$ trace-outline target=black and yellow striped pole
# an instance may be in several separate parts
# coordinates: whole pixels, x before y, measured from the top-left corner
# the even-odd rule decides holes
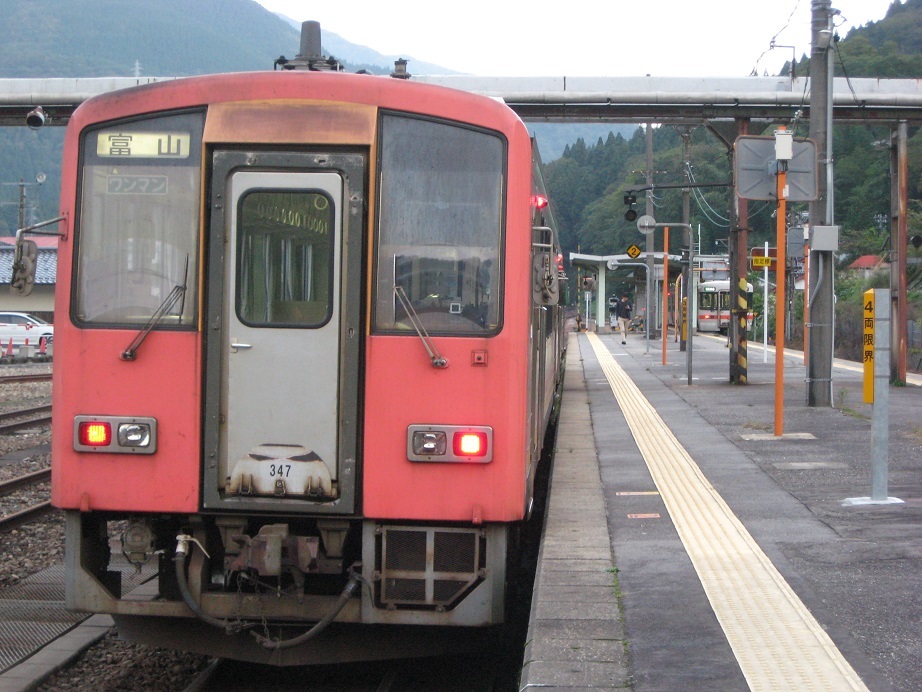
[[[749,310],[748,299],[748,283],[745,277],[739,279],[737,320],[738,328],[738,345],[737,356],[739,384],[747,384],[748,352],[748,314]]]

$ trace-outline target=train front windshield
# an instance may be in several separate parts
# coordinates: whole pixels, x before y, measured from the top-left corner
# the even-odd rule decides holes
[[[730,295],[727,289],[715,291],[701,291],[698,295],[698,307],[699,311],[728,311],[730,306]]]
[[[77,225],[77,265],[75,275],[74,317],[79,323],[112,326],[144,326],[157,311],[164,312],[160,324],[193,325],[197,303],[201,165],[202,113],[188,113],[107,125],[84,135],[82,147],[82,174]]]
[[[389,114],[382,119],[379,194],[378,245],[376,279],[375,326],[378,331],[412,332],[413,312],[428,332],[480,335],[497,331],[501,321],[501,255],[505,154],[504,140],[493,134],[449,123]]]

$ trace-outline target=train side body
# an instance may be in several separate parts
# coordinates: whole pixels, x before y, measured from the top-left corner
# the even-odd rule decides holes
[[[123,632],[141,641],[260,661],[291,663],[389,655],[323,636],[280,657],[273,646],[291,632],[336,611],[337,624],[483,628],[503,622],[507,565],[513,562],[518,528],[528,515],[542,443],[561,378],[561,321],[556,299],[556,240],[547,213],[536,212],[532,143],[522,122],[502,103],[456,91],[385,78],[344,74],[279,72],[193,77],[93,98],[75,112],[65,140],[62,198],[66,232],[59,247],[56,308],[52,501],[67,514],[68,605],[76,609],[114,614]],[[108,544],[118,542],[129,561],[157,571],[156,599],[126,598]],[[262,646],[246,634],[228,635],[219,625],[234,617],[271,624]]]

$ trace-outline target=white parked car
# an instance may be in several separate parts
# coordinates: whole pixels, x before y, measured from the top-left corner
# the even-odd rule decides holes
[[[25,344],[26,340],[38,350],[44,340],[46,348],[51,345],[53,337],[53,325],[37,317],[26,313],[14,312],[0,312],[0,351],[5,351],[11,340],[14,347]]]

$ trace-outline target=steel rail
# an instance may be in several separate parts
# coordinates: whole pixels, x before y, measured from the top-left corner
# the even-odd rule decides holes
[[[31,409],[0,414],[0,421],[5,421],[26,416],[31,416],[26,419],[0,425],[0,436],[39,425],[50,423],[52,419],[52,415],[40,415],[44,412],[51,410],[51,405],[47,405]]]
[[[51,469],[49,468],[20,476],[3,481],[0,481],[0,496],[7,495],[20,489],[27,486],[50,480],[51,476]]]
[[[46,413],[51,410],[52,406],[49,404],[36,407],[11,411],[0,413],[0,422],[37,414],[42,413]]]
[[[0,532],[15,528],[55,509],[49,500],[31,506],[14,513],[0,517]]]
[[[11,375],[0,376],[0,385],[7,384],[13,384],[30,382],[49,381],[52,377],[51,373],[41,373],[37,374]]]

